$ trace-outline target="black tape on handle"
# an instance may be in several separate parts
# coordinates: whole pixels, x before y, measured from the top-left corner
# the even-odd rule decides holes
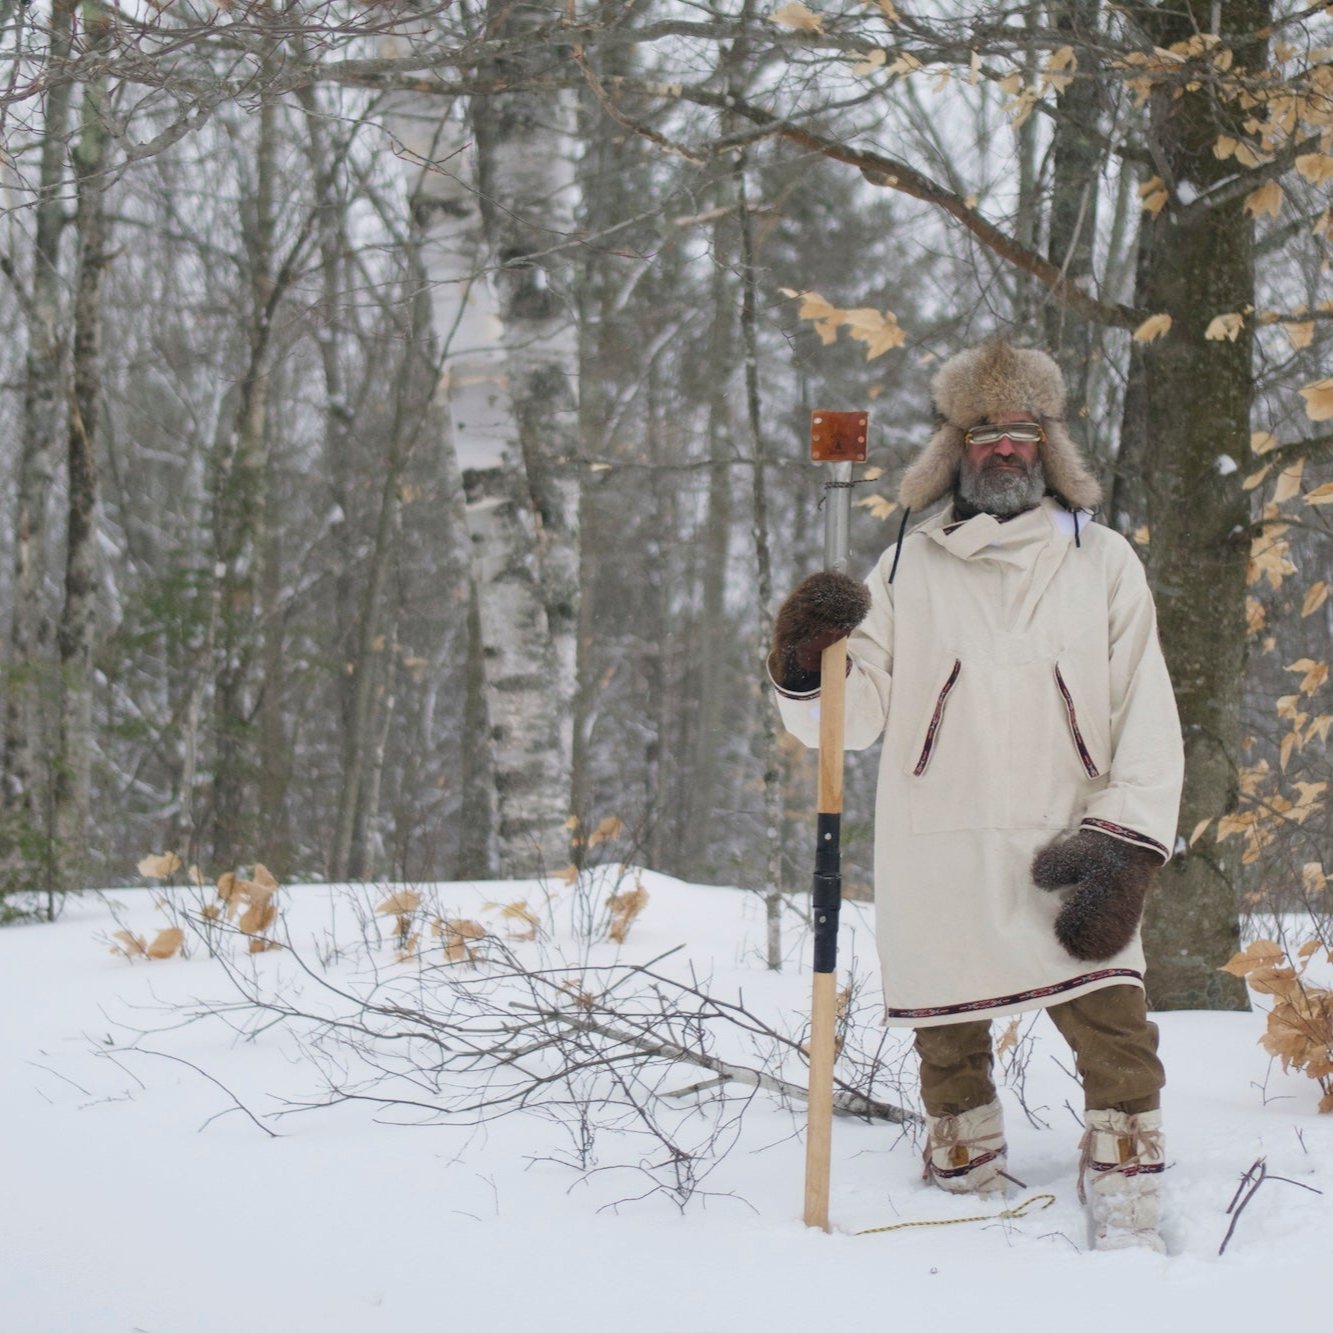
[[[841,900],[840,845],[840,814],[819,814],[817,821],[817,845],[812,897],[814,948],[814,972],[830,973],[836,970],[837,938]]]

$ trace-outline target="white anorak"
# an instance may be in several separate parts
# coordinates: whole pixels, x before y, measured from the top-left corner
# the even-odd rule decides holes
[[[1173,694],[1158,639],[1154,606],[1140,560],[1123,537],[1079,514],[1078,545],[1073,515],[1052,498],[1003,523],[987,513],[954,523],[947,509],[906,536],[894,582],[889,582],[894,552],[888,550],[868,578],[872,609],[848,641],[846,744],[861,750],[883,737],[875,815],[875,916],[888,1023],[921,1026],[993,1017],[1058,1003],[1108,985],[1142,983],[1144,960],[1140,937],[1110,959],[1090,964],[1073,958],[1058,943],[1052,926],[1065,895],[1035,887],[1030,868],[1035,852],[1063,832],[1089,827],[1169,858],[1175,839],[1183,772],[1183,747]],[[779,693],[779,706],[787,730],[810,747],[818,746],[818,694]]]

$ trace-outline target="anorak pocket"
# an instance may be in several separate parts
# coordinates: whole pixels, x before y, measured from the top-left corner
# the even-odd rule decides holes
[[[1068,726],[1067,733],[1082,773],[1091,782],[1103,776],[1106,766],[1103,747],[1088,724],[1091,720],[1087,714],[1080,714],[1077,699],[1060,661],[1053,663],[1053,672],[1055,684]]]
[[[933,710],[929,716],[925,732],[921,740],[918,756],[912,769],[913,776],[919,777],[924,774],[935,751],[949,698],[958,682],[962,667],[961,659],[955,659],[947,677],[938,691]]]

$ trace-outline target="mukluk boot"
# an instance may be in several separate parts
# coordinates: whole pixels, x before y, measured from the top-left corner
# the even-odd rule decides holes
[[[1131,1115],[1116,1110],[1088,1110],[1082,1143],[1078,1189],[1079,1199],[1089,1206],[1094,1250],[1110,1250],[1141,1247],[1165,1254],[1165,1246],[1160,1234],[1160,1185],[1165,1162],[1160,1110]]]
[[[924,1156],[923,1178],[950,1192],[986,1194],[1001,1193],[1007,1186],[1007,1153],[1000,1103],[996,1100],[957,1115],[926,1116],[928,1136]]]

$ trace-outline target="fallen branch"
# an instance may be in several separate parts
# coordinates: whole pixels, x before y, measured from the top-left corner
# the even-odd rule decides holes
[[[666,1095],[680,1097],[728,1082],[761,1089],[799,1100],[806,1100],[807,1088],[750,1067],[735,1065],[704,1052],[690,1049],[673,1042],[651,1040],[609,1025],[557,1010],[514,1004],[514,1009],[535,1014],[545,1020],[560,1023],[582,1032],[598,1035],[645,1053],[670,1060],[692,1063],[717,1075],[715,1079],[696,1084]],[[844,1085],[834,1091],[834,1112],[844,1115],[899,1124],[921,1124],[923,1119],[915,1112],[870,1098]]]

